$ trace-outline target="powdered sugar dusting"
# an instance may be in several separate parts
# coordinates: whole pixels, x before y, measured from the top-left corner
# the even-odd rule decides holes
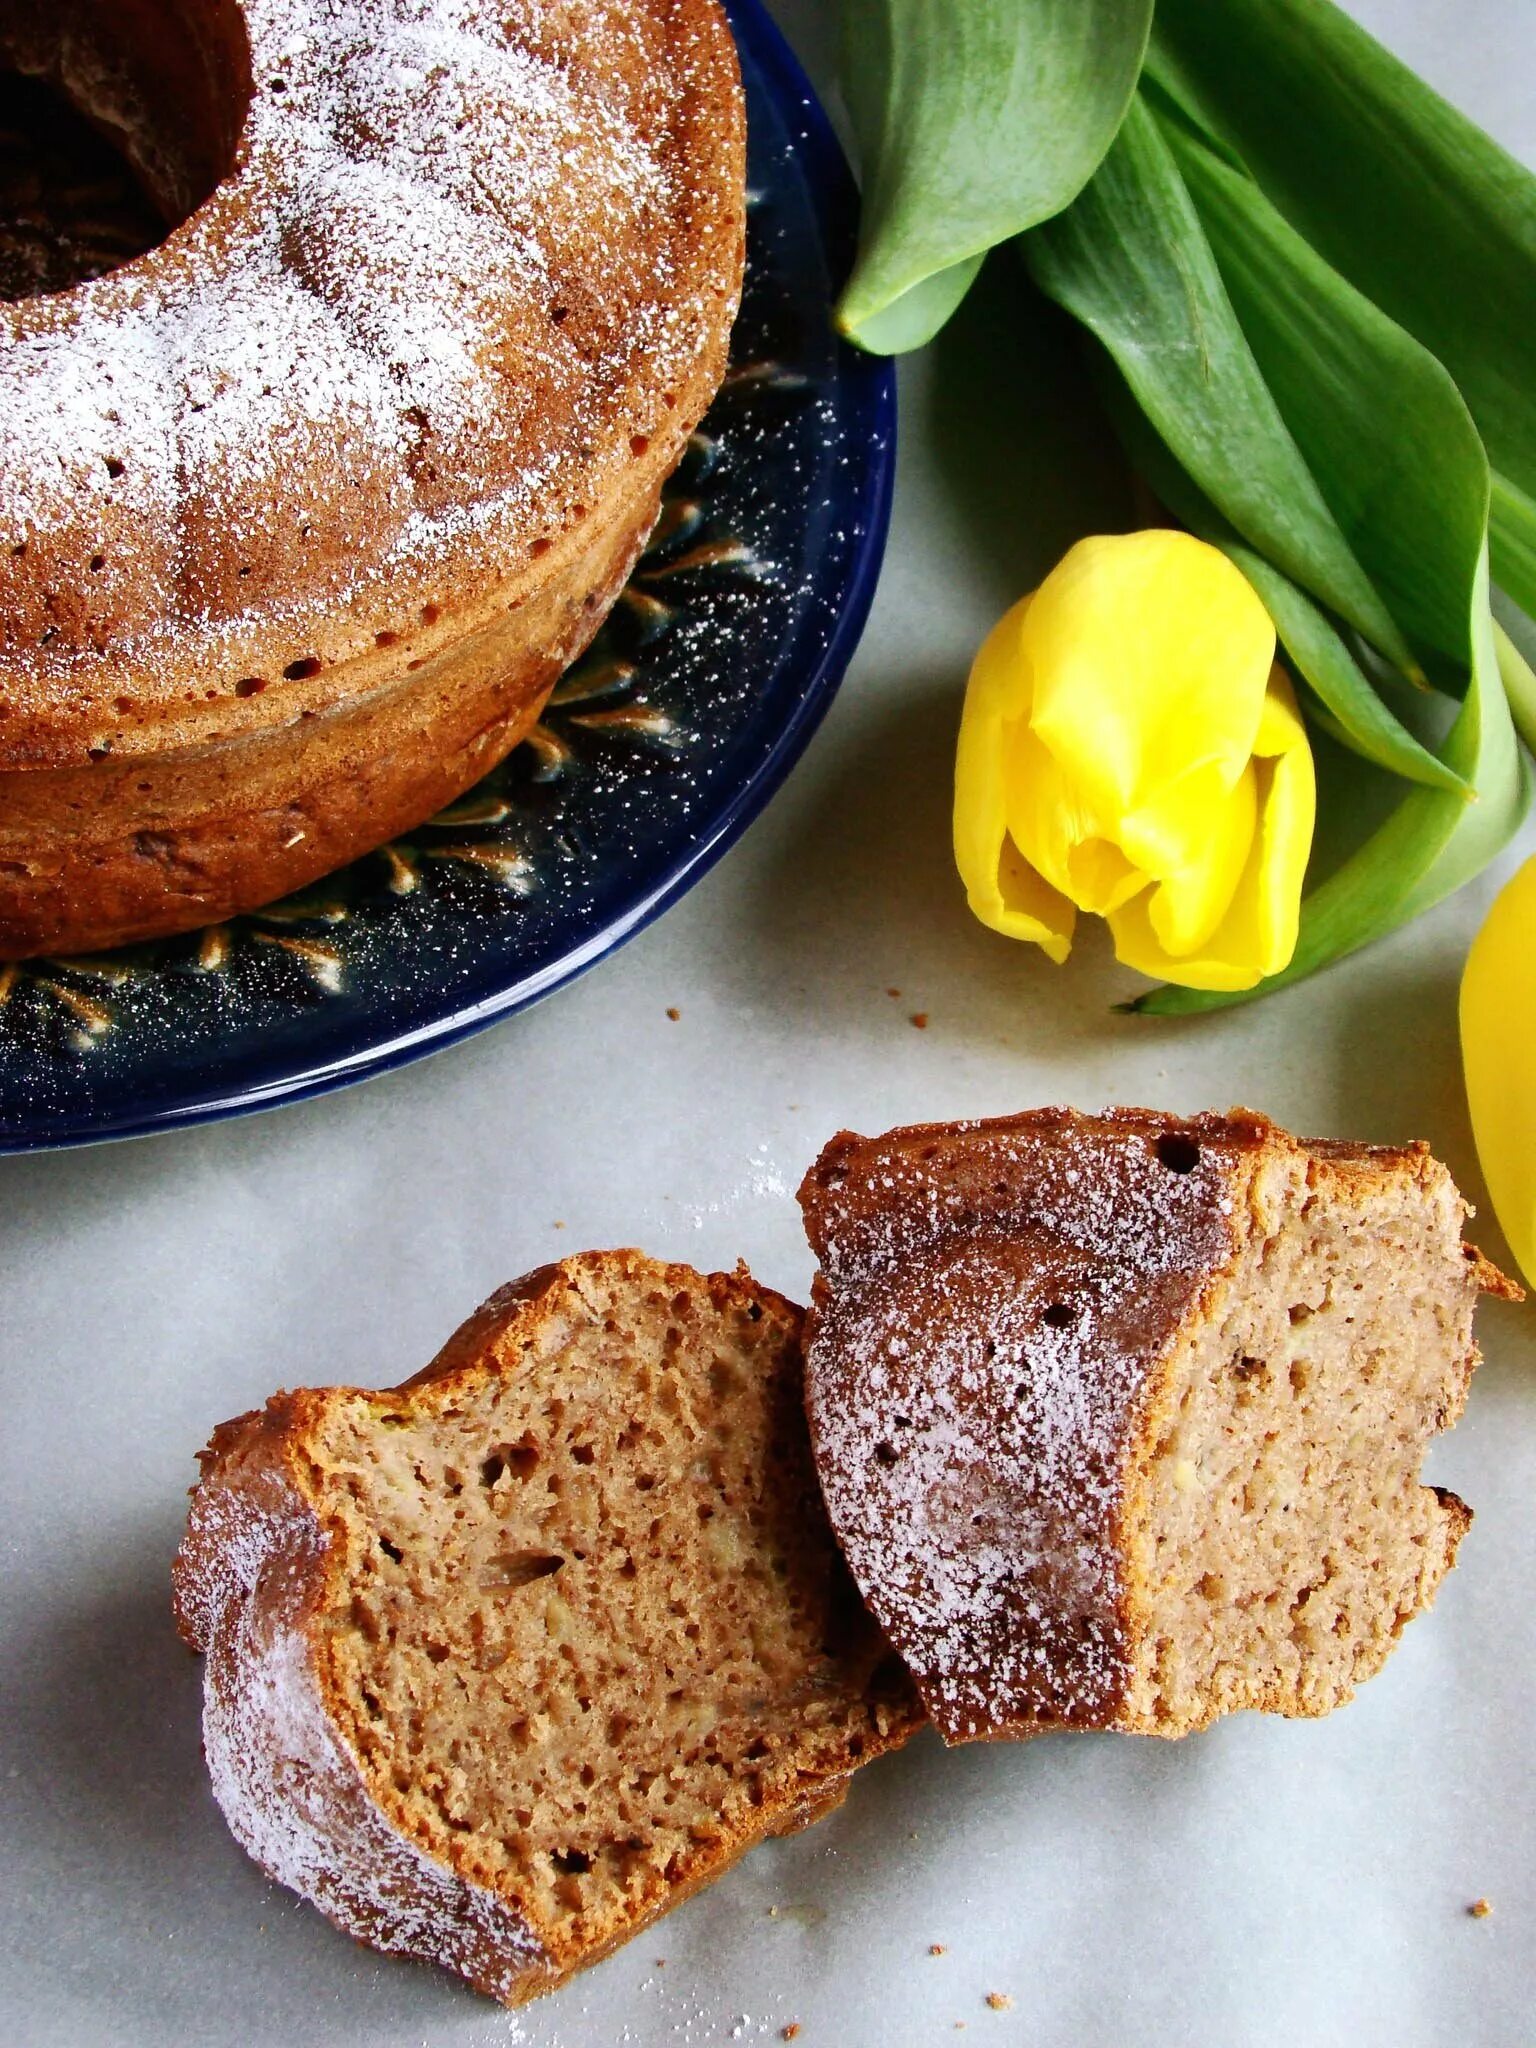
[[[582,13],[542,0],[245,0],[255,86],[234,177],[152,257],[58,295],[0,309],[0,564],[29,551],[62,584],[88,584],[96,610],[85,633],[30,619],[10,633],[19,702],[33,680],[95,674],[104,658],[145,660],[157,640],[201,638],[214,665],[259,623],[302,622],[320,605],[476,538],[490,560],[499,536],[560,505],[563,471],[589,460],[613,377],[587,331],[607,306],[624,331],[623,360],[683,371],[707,330],[707,310],[672,285],[670,219],[680,204],[666,111],[688,87],[687,65],[657,66],[653,9],[624,0]],[[566,330],[560,301],[584,292],[596,312]],[[559,448],[549,447],[544,414],[572,423]],[[327,545],[305,552],[311,524]]]
[[[550,1970],[543,1948],[526,1924],[497,1895],[458,1876],[407,1839],[379,1810],[323,1706],[316,1680],[313,1648],[304,1625],[326,1539],[296,1490],[270,1472],[246,1486],[207,1482],[199,1490],[179,1571],[178,1595],[184,1622],[205,1651],[204,1747],[213,1791],[235,1837],[267,1874],[307,1898],[344,1930],[380,1949],[455,1969],[498,1998],[514,1995]]]
[[[912,1670],[934,1722],[950,1740],[1051,1721],[1105,1719],[1127,1679],[1117,1518],[1125,1457],[1150,1376],[1199,1283],[1230,1251],[1225,1164],[1205,1147],[1160,1157],[1153,1124],[1044,1112],[994,1123],[899,1132],[879,1141],[836,1140],[801,1190],[811,1240],[823,1267],[808,1345],[808,1395],[819,1468],[833,1521],[860,1588]]]

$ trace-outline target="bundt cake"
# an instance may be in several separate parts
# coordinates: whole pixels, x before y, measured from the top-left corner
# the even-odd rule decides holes
[[[721,379],[743,262],[744,117],[733,42],[714,0],[111,0],[0,0],[0,64],[64,95],[121,152],[166,231],[158,244],[107,272],[0,306],[0,957],[92,949],[192,927],[271,900],[420,821],[486,771],[527,730],[556,675],[593,633],[653,524],[660,486]]]
[[[807,1332],[808,1405],[815,1455],[832,1521],[854,1575],[947,1741],[1025,1735],[1059,1725],[1177,1736],[1238,1708],[1322,1715],[1375,1672],[1450,1566],[1471,1516],[1456,1496],[1417,1480],[1428,1439],[1458,1417],[1477,1358],[1471,1323],[1477,1291],[1518,1292],[1461,1240],[1465,1204],[1429,1150],[1298,1141],[1248,1111],[1183,1121],[1133,1109],[1092,1116],[1052,1109],[988,1122],[907,1128],[873,1141],[845,1134],[826,1147],[800,1192],[820,1270]]]
[[[220,1429],[206,1454],[175,1576],[182,1633],[205,1656],[205,1749],[215,1793],[236,1836],[270,1875],[307,1896],[345,1930],[379,1948],[443,1964],[510,2004],[550,1988],[707,1882],[756,1841],[803,1824],[839,1803],[853,1768],[903,1741],[922,1719],[906,1676],[863,1609],[835,1547],[818,1495],[804,1423],[799,1311],[746,1275],[708,1277],[621,1251],[551,1265],[495,1295],[418,1378],[386,1393],[330,1388],[291,1393]]]

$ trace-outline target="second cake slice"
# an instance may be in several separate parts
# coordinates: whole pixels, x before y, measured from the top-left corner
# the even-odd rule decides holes
[[[1133,1110],[1086,1116],[1063,1110],[832,1141],[800,1190],[809,1235],[821,1265],[808,1332],[808,1403],[818,1467],[836,1531],[867,1600],[910,1667],[933,1721],[948,1741],[1023,1734],[1063,1724],[1177,1736],[1240,1707],[1320,1715],[1377,1669],[1450,1566],[1471,1514],[1456,1497],[1418,1482],[1428,1440],[1458,1416],[1477,1357],[1471,1318],[1478,1288],[1516,1292],[1461,1239],[1465,1203],[1428,1150],[1300,1142],[1249,1112],[1184,1121]]]

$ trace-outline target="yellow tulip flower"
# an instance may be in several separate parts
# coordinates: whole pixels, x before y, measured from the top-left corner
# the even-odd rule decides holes
[[[1536,1043],[1531,1022],[1536,1000],[1536,859],[1529,860],[1497,897],[1471,949],[1464,972],[1460,998],[1460,1023],[1467,1096],[1480,1162],[1498,1220],[1525,1278],[1536,1285]]]
[[[1107,918],[1119,960],[1149,975],[1197,988],[1240,991],[1286,966],[1295,948],[1300,895],[1315,820],[1315,778],[1310,748],[1290,684],[1275,663],[1275,628],[1252,586],[1222,552],[1181,531],[1153,531],[1080,541],[1034,593],[1007,612],[978,652],[968,686],[957,755],[954,830],[955,856],[974,914],[999,932],[1038,944],[1059,964],[1069,953],[1079,910]]]

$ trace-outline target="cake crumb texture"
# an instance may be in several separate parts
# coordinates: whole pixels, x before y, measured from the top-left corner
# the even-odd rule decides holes
[[[858,1601],[820,1509],[803,1423],[797,1309],[753,1283],[615,1253],[566,1260],[495,1296],[423,1376],[390,1393],[331,1388],[284,1395],[215,1436],[177,1567],[182,1631],[207,1654],[205,1744],[215,1791],[235,1834],[263,1867],[374,1945],[446,1964],[507,2003],[521,2002],[628,1937],[766,1835],[803,1825],[840,1802],[853,1769],[906,1738],[920,1719],[906,1679]]]
[[[934,1722],[949,1741],[1083,1725],[1177,1736],[1238,1708],[1324,1714],[1374,1672],[1449,1569],[1471,1514],[1455,1496],[1417,1480],[1427,1442],[1459,1415],[1475,1361],[1471,1313],[1479,1287],[1509,1287],[1460,1237],[1466,1205],[1428,1150],[1300,1142],[1248,1111],[1183,1121],[1143,1111],[1039,1113],[832,1142],[800,1191],[820,1269],[809,1331],[808,1398],[816,1454],[834,1524],[865,1596],[912,1670]]]

